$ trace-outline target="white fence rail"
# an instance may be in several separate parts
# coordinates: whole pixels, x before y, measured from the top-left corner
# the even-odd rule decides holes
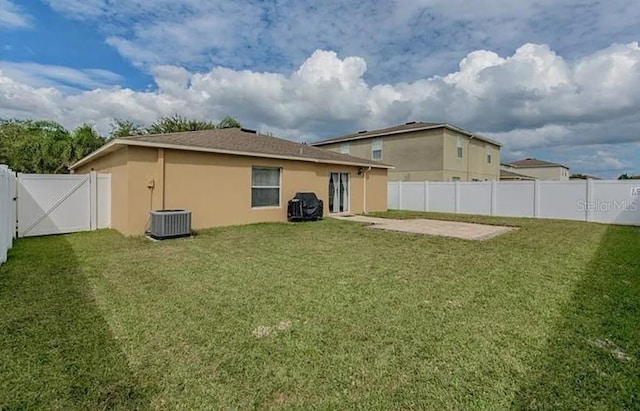
[[[424,211],[516,217],[546,218],[576,220],[640,226],[640,181],[628,180],[583,180],[579,181],[524,181],[512,182],[500,181],[478,182],[390,182],[388,186],[388,208],[413,211]]]
[[[13,242],[16,236],[16,178],[14,173],[6,166],[0,164],[0,265],[6,261],[8,250],[12,248]]]
[[[110,224],[110,175],[94,173],[79,175],[58,175],[18,174],[18,212],[17,216],[19,237],[36,236],[94,230],[100,228],[108,228]]]

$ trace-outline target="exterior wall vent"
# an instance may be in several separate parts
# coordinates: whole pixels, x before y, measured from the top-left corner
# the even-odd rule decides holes
[[[149,236],[155,239],[163,240],[172,238],[187,237],[191,235],[191,211],[187,210],[156,210],[154,211],[150,211],[150,225]]]

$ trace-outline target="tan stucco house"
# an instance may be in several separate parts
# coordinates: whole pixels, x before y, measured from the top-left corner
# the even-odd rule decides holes
[[[389,181],[473,181],[496,180],[500,179],[500,143],[451,125],[442,123],[411,122],[404,124],[382,129],[360,132],[313,143],[316,146],[373,161],[382,161],[395,167],[389,173]]]
[[[112,227],[127,235],[137,235],[145,232],[150,210],[169,209],[190,209],[193,229],[258,222],[286,221],[287,202],[296,192],[313,191],[324,201],[326,215],[333,213],[360,213],[387,209],[387,181],[388,165],[256,133],[250,130],[233,128],[227,129],[140,136],[115,139],[71,166],[73,173],[88,173],[92,171],[111,174],[111,217]]]
[[[546,161],[533,158],[524,159],[501,165],[501,169],[505,171],[514,172],[521,175],[532,177],[532,179],[545,180],[568,181],[570,176],[569,168],[561,164]]]

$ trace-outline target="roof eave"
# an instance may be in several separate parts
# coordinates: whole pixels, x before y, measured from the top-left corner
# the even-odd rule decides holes
[[[112,151],[111,149],[115,147],[119,143],[120,139],[113,139],[101,147],[89,154],[77,161],[69,167],[69,170],[74,170],[79,167],[85,164],[95,158],[98,158]]]
[[[105,145],[77,162],[70,167],[71,171],[85,164],[95,158],[98,158],[110,152],[107,150],[116,145],[124,145],[145,147],[173,149],[180,150],[224,154],[264,158],[281,159],[285,160],[300,161],[324,164],[330,164],[388,169],[394,169],[394,167],[389,165],[373,163],[318,159],[307,157],[301,157],[272,154],[219,149],[202,147],[170,144],[131,140],[127,139],[115,139]]]
[[[363,135],[364,136],[353,135],[315,142],[310,144],[313,146],[320,146],[338,143],[361,140],[371,138],[407,133],[411,132],[424,131],[433,129],[444,128],[457,132],[462,133],[468,136],[491,144],[499,147],[503,147],[501,143],[479,135],[471,133],[465,130],[446,123],[433,125],[409,129]]]
[[[527,168],[554,168],[561,167],[570,170],[570,168],[564,165],[560,164],[546,164],[542,165],[511,165],[515,168],[520,168],[518,169]]]

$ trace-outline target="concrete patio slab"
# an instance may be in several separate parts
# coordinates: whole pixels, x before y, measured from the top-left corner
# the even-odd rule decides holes
[[[506,233],[515,229],[514,227],[500,226],[448,221],[425,219],[409,219],[405,220],[370,217],[357,215],[351,216],[331,216],[340,220],[353,221],[370,224],[372,228],[387,230],[439,236],[471,240],[486,240]]]

